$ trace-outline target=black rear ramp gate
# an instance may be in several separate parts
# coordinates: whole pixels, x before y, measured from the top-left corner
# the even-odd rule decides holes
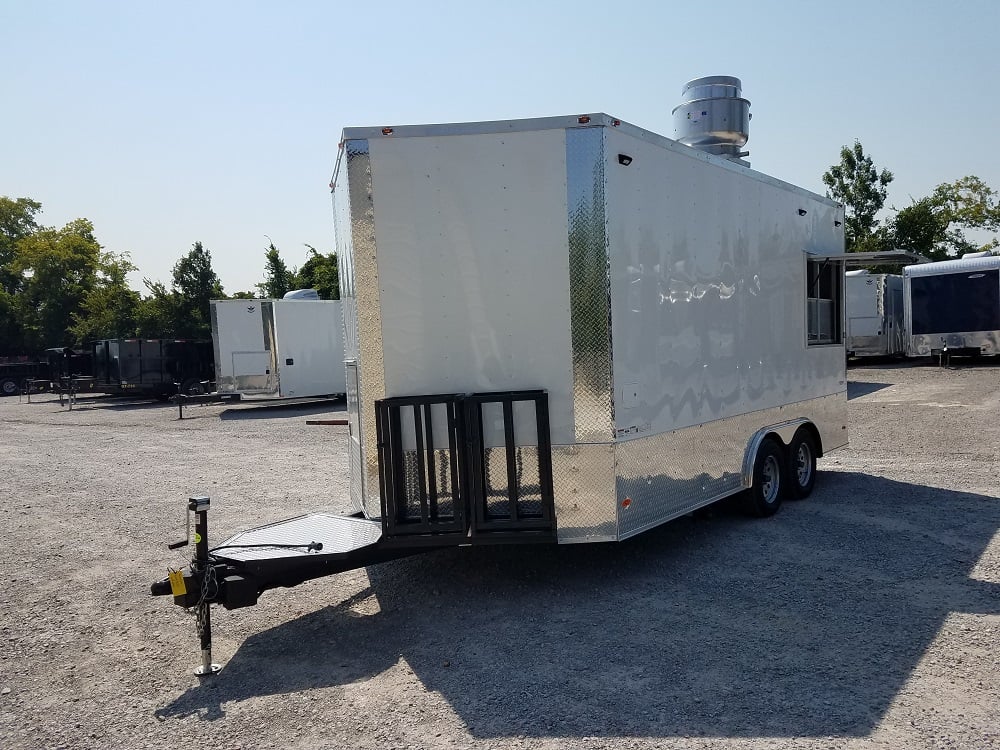
[[[188,571],[171,571],[167,579],[151,584],[152,595],[173,595],[175,605],[197,608],[202,660],[196,674],[214,674],[219,668],[211,662],[210,604],[219,603],[229,610],[254,605],[264,591],[448,546],[506,543],[554,543],[556,539],[547,394],[543,391],[512,391],[495,393],[455,394],[391,398],[375,401],[381,520],[317,512],[243,531],[212,548],[207,544],[209,498],[190,497],[187,510],[195,515],[195,552]],[[169,546],[186,546],[187,540]]]
[[[429,542],[436,544],[554,541],[554,510],[547,396],[544,391],[515,391],[494,393],[393,398],[375,401],[381,502],[387,543],[406,544]]]

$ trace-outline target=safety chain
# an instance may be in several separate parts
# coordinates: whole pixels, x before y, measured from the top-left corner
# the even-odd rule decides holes
[[[209,597],[214,598],[218,593],[218,582],[216,576],[215,566],[208,562],[201,584],[201,588],[198,602],[196,606],[196,622],[197,632],[200,638],[204,633],[205,624],[204,617],[207,610],[206,601]],[[211,594],[208,593],[211,588]]]

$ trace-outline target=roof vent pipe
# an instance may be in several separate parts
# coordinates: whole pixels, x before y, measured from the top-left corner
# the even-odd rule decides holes
[[[750,166],[742,157],[748,156],[750,152],[741,150],[749,138],[750,102],[741,96],[741,82],[738,78],[727,76],[710,76],[692,80],[682,88],[683,102],[673,109],[675,137],[680,143],[732,160],[745,166]]]

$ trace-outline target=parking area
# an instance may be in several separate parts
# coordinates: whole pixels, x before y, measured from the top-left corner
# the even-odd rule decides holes
[[[347,426],[305,424],[343,416],[343,404],[277,408],[212,404],[187,408],[181,421],[174,406],[83,398],[71,412],[51,396],[0,398],[0,483],[5,499],[1,560],[0,745],[5,748],[165,748],[189,746],[224,748],[1000,748],[1000,361],[986,360],[947,368],[904,362],[858,363],[849,367],[850,446],[822,458],[814,495],[764,520],[750,519],[725,506],[684,518],[621,544],[460,549],[436,552],[266,593],[253,609],[214,612],[215,654],[224,672],[202,683],[191,673],[199,658],[193,616],[148,593],[149,582],[186,563],[191,551],[169,552],[165,545],[183,537],[185,500],[192,494],[211,495],[210,535],[215,542],[240,529],[318,509],[347,511]]]

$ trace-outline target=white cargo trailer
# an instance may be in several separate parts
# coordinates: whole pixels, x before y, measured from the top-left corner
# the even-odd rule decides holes
[[[212,300],[211,305],[211,321],[215,355],[217,391],[221,394],[232,394],[248,399],[276,399],[301,398],[344,394],[346,390],[341,302],[302,298],[256,299]]]
[[[239,533],[211,550],[205,541],[208,498],[191,498],[199,543],[189,571],[153,585],[152,594],[173,594],[175,603],[199,608],[204,673],[212,672],[208,604],[248,607],[266,590],[438,547],[502,543],[584,543],[622,540],[744,489],[747,510],[762,517],[776,512],[783,498],[804,498],[813,489],[817,456],[846,444],[848,438],[844,333],[843,206],[749,169],[734,142],[731,155],[710,155],[602,114],[528,120],[345,130],[332,184],[345,330],[351,516],[318,512]]]
[[[916,357],[946,353],[950,355],[1000,355],[1000,256],[978,256],[903,267],[906,352],[908,356]]]
[[[875,356],[896,356],[905,354],[903,300],[903,279],[899,274],[873,274],[864,270],[846,271],[847,355],[856,357]]]
[[[459,125],[346,129],[333,183],[346,332],[352,492],[355,507],[394,534],[434,534],[438,523],[466,542],[496,530],[539,529],[563,543],[623,539],[748,487],[760,491],[763,444],[780,459],[782,477],[800,494],[814,475],[799,465],[847,442],[846,383],[843,331],[843,208],[827,199],[601,114],[559,118]],[[471,398],[464,428],[478,439],[480,454],[462,457],[448,417]],[[778,497],[753,500],[760,513],[772,512]],[[526,390],[545,394],[540,400],[502,395]],[[473,489],[462,485],[462,471],[481,476]]]

